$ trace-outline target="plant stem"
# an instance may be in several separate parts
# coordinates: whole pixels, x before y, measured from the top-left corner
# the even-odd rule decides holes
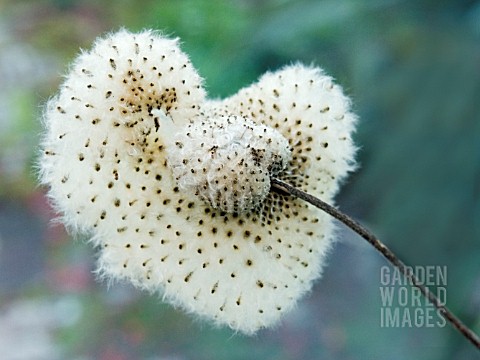
[[[356,221],[327,203],[284,182],[275,178],[271,178],[271,185],[274,190],[291,195],[306,201],[316,207],[324,211],[343,223],[348,227],[366,240],[378,251],[410,281],[440,312],[447,321],[476,347],[480,350],[480,338],[458,318],[444,305],[438,299],[427,287],[425,287],[413,273],[411,267],[407,267],[399,258],[372,233]]]

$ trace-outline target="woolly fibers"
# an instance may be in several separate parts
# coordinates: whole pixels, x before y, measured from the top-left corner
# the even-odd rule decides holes
[[[248,334],[277,323],[283,314],[289,311],[319,276],[333,236],[333,223],[329,216],[308,204],[270,189],[270,177],[275,176],[331,203],[341,181],[353,167],[355,148],[351,138],[356,118],[350,111],[350,104],[339,86],[319,68],[294,65],[266,74],[256,83],[223,100],[207,100],[201,78],[175,41],[150,30],[133,34],[123,30],[97,40],[91,50],[83,52],[75,61],[57,95],[47,103],[44,115],[45,130],[40,163],[42,183],[49,187],[49,196],[61,214],[65,224],[74,231],[87,232],[99,250],[98,272],[106,278],[127,280],[142,289],[163,294],[165,301],[214,322]]]

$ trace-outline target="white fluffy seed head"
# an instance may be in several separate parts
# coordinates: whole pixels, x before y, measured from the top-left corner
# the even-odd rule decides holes
[[[143,289],[161,293],[166,301],[214,322],[248,334],[277,323],[311,287],[313,281],[319,277],[333,236],[333,221],[328,215],[302,201],[267,189],[268,176],[275,176],[331,203],[341,181],[352,168],[355,149],[351,137],[356,117],[350,112],[349,102],[337,85],[318,68],[295,65],[263,76],[257,83],[222,101],[206,101],[201,79],[175,41],[150,31],[134,34],[122,31],[98,40],[90,51],[83,52],[73,65],[57,96],[48,103],[44,114],[45,131],[40,162],[42,182],[49,186],[49,195],[69,227],[75,230],[88,232],[99,251],[98,273],[108,279],[126,280]],[[255,174],[237,173],[241,159]],[[245,192],[242,186],[251,182],[258,184]],[[205,193],[197,186],[205,181],[209,184]],[[215,201],[217,189],[223,201]],[[202,175],[203,167],[211,176]],[[181,142],[184,147],[175,146],[175,141]],[[198,175],[190,176],[192,168]]]
[[[259,207],[266,197],[270,189],[270,177],[275,176],[284,170],[291,158],[288,142],[278,131],[263,125],[258,125],[242,116],[214,114],[209,115],[201,114],[187,126],[180,130],[174,140],[174,146],[168,148],[168,161],[174,176],[181,190],[197,195],[212,207],[228,213],[245,213]]]

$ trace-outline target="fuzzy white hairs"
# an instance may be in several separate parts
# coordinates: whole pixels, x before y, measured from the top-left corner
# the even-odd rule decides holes
[[[49,196],[70,231],[87,232],[99,252],[98,272],[103,277],[130,281],[139,288],[161,293],[166,301],[214,322],[248,334],[273,325],[311,288],[313,280],[319,277],[333,236],[333,222],[328,215],[302,201],[270,189],[270,178],[276,177],[331,203],[341,181],[353,169],[355,149],[351,137],[357,119],[350,111],[350,103],[340,87],[319,68],[297,64],[266,74],[256,83],[223,100],[208,100],[200,77],[176,41],[153,31],[133,33],[123,30],[97,40],[91,50],[82,53],[73,64],[57,96],[49,101],[44,114],[45,131],[40,162],[42,184],[49,186]]]

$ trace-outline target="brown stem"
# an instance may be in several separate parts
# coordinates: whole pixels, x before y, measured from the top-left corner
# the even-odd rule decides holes
[[[272,189],[276,191],[294,196],[306,201],[316,207],[324,211],[343,223],[366,240],[377,250],[411,282],[440,312],[447,321],[476,347],[480,350],[480,338],[459,319],[445,306],[439,300],[427,287],[425,287],[413,273],[411,267],[407,267],[401,260],[372,233],[356,221],[323,201],[276,178],[272,178],[271,183]]]

